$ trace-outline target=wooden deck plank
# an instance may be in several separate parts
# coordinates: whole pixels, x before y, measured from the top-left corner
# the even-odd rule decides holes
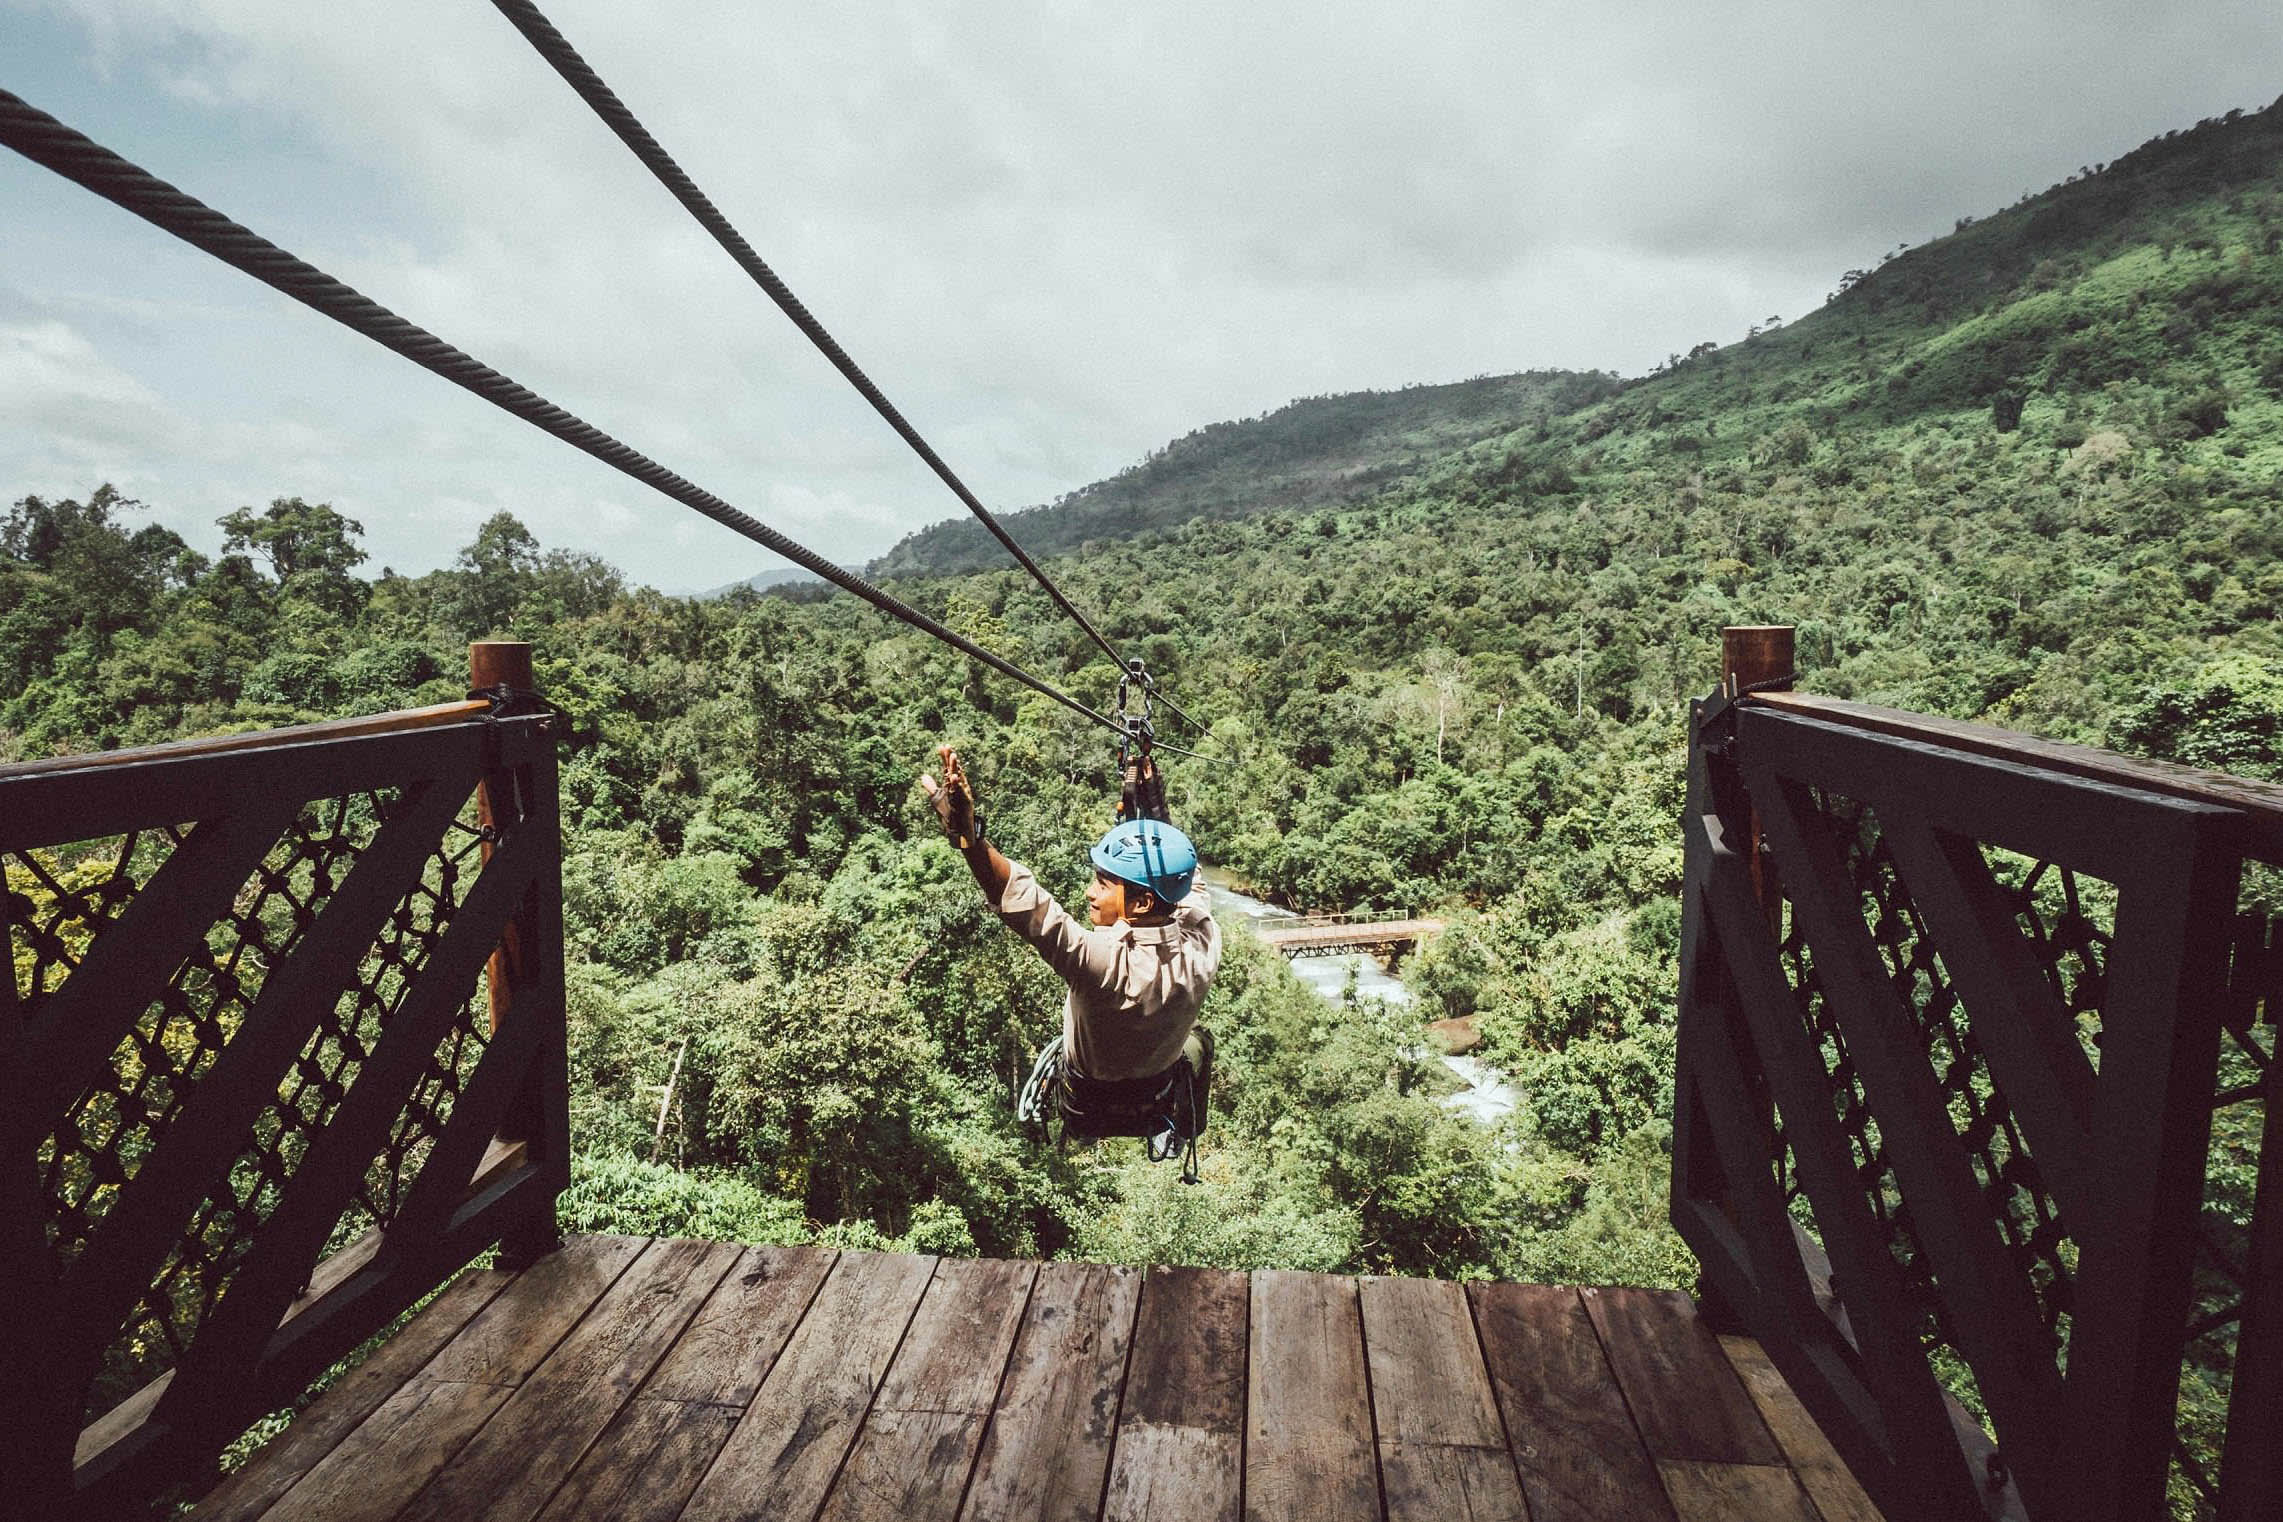
[[[1447,1444],[1398,1443],[1381,1445],[1382,1481],[1388,1522],[1531,1522],[1517,1479],[1515,1462],[1506,1450]]]
[[[1103,1513],[1104,1522],[1157,1522],[1174,1516],[1208,1522],[1235,1522],[1241,1513],[1243,1428],[1248,1354],[1249,1282],[1243,1273],[1197,1268],[1150,1269],[1143,1283]]]
[[[1671,1512],[1658,1472],[1637,1431],[1582,1300],[1573,1288],[1514,1284],[1474,1284],[1468,1293],[1533,1522],[1671,1522]]]
[[[1038,1268],[1037,1264],[991,1260],[946,1260],[938,1266],[821,1515],[836,1522],[953,1522]]]
[[[740,1254],[734,1245],[686,1240],[654,1241],[402,1515],[399,1522],[454,1522],[479,1514],[491,1522],[530,1522],[659,1362]]]
[[[988,1417],[1039,1266],[1031,1262],[973,1259],[941,1262],[875,1400],[874,1410],[949,1412]]]
[[[1264,1269],[1252,1274],[1244,1512],[1249,1522],[1345,1522],[1379,1518],[1381,1504],[1357,1290],[1352,1279]]]
[[[745,1250],[646,1383],[589,1449],[541,1516],[544,1522],[610,1518],[617,1522],[673,1522],[790,1339],[836,1257],[832,1249],[760,1247]]]
[[[266,1515],[273,1522],[386,1522],[443,1469],[467,1439],[514,1392],[510,1386],[434,1379],[416,1374],[283,1495]]]
[[[1041,1266],[960,1516],[977,1519],[1024,1518],[1028,1522],[1091,1522],[1099,1514],[1142,1277],[1135,1269],[1082,1263],[1052,1263]]]
[[[1161,1522],[1175,1517],[1205,1522],[1237,1522],[1242,1508],[1242,1434],[1222,1434],[1195,1427],[1143,1423],[1117,1432],[1114,1461],[1101,1514],[1104,1522]]]
[[[334,1384],[236,1472],[227,1477],[201,1501],[193,1514],[197,1522],[248,1522],[258,1517],[399,1389],[512,1279],[510,1275],[492,1270],[472,1270],[459,1277],[368,1358]]]
[[[743,1412],[737,1406],[691,1401],[638,1399],[621,1411],[541,1513],[542,1522],[676,1522],[693,1490],[716,1458]]]
[[[503,1286],[421,1369],[349,1433],[264,1513],[273,1522],[342,1522],[391,1518],[441,1471],[648,1244],[643,1238],[575,1237]]]
[[[1429,1443],[1505,1449],[1505,1436],[1462,1286],[1454,1282],[1412,1278],[1367,1277],[1359,1280],[1359,1299],[1378,1436],[1381,1442]]]
[[[1150,1268],[1141,1289],[1120,1431],[1135,1423],[1184,1426],[1241,1437],[1245,1402],[1250,1285],[1243,1272],[1187,1267]]]
[[[757,1247],[747,1249],[642,1390],[642,1398],[724,1404],[742,1408],[749,1404],[798,1325],[837,1255],[833,1250],[813,1247]]]
[[[570,1238],[559,1251],[544,1256],[518,1276],[437,1354],[424,1373],[434,1380],[512,1386],[519,1384],[573,1327],[648,1244],[648,1239],[600,1235]]]
[[[1513,1522],[1880,1522],[1876,1512],[1756,1343],[1714,1338],[1679,1294],[1258,1272],[1121,1268],[583,1237],[521,1275],[469,1274],[200,1508],[200,1522],[436,1522],[443,1518],[717,1522],[721,1519],[941,1522],[952,1517],[1086,1519],[1488,1519]]]
[[[1790,1468],[1780,1465],[1735,1464],[1684,1460],[1661,1460],[1659,1468],[1681,1522],[1819,1522],[1814,1509]]]
[[[1526,1522],[1527,1514],[1515,1462],[1511,1457],[1463,1286],[1444,1280],[1368,1277],[1359,1281],[1359,1295],[1385,1505],[1389,1522],[1430,1522],[1447,1517],[1477,1522]]]
[[[867,1417],[863,1431],[818,1515],[823,1522],[950,1522],[956,1515],[987,1418],[963,1412],[876,1410]]]
[[[834,1263],[790,1341],[684,1509],[688,1522],[728,1522],[732,1519],[765,1518],[805,1522],[814,1516],[856,1437],[872,1398],[938,1263],[926,1255],[843,1253]]]
[[[1747,1337],[1723,1336],[1718,1340],[1825,1522],[1882,1522],[1879,1512],[1759,1343]]]
[[[1784,1465],[1784,1456],[1710,1330],[1699,1319],[1688,1297],[1678,1292],[1623,1288],[1591,1288],[1580,1291],[1645,1445],[1657,1460],[1692,1460],[1719,1464]]]

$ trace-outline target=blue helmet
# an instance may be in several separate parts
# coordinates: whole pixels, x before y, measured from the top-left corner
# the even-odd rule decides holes
[[[1145,819],[1131,819],[1117,824],[1092,847],[1089,859],[1103,873],[1151,893],[1169,907],[1190,893],[1198,866],[1198,857],[1187,835],[1169,824]]]

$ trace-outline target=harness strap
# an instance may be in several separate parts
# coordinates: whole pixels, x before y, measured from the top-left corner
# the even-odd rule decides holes
[[[1042,1050],[1018,1096],[1017,1115],[1020,1122],[1046,1127],[1054,1113],[1062,1117],[1058,1146],[1075,1134],[1088,1137],[1133,1136],[1144,1139],[1151,1162],[1169,1161],[1179,1151],[1183,1155],[1182,1181],[1198,1183],[1197,1146],[1203,1119],[1194,1070],[1184,1057],[1162,1073],[1129,1080],[1094,1080],[1072,1073],[1067,1065],[1063,1037],[1057,1036]]]

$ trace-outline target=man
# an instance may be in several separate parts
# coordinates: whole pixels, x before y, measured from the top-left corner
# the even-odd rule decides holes
[[[1087,893],[1092,928],[1082,926],[1040,887],[1030,870],[1006,858],[984,837],[971,787],[953,748],[941,746],[942,783],[930,774],[920,778],[953,846],[962,852],[981,890],[1005,923],[1029,942],[1070,987],[1064,1016],[1063,1063],[1078,1080],[1112,1083],[1156,1077],[1186,1058],[1202,1083],[1209,1075],[1210,1041],[1194,1030],[1196,1017],[1217,971],[1222,945],[1203,887],[1195,885],[1197,858],[1188,838],[1168,823],[1127,819],[1105,834],[1089,853],[1096,872]]]

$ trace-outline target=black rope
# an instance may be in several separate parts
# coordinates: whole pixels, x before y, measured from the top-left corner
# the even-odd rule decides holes
[[[1054,600],[1123,670],[1127,663],[1113,645],[1028,554],[828,332],[558,30],[529,0],[492,0],[505,17],[836,368]]]
[[[4,89],[0,89],[0,143],[582,451],[785,557],[896,617],[1107,728],[1123,731],[1116,721],[953,631],[862,578],[832,563],[647,457],[93,141]]]

